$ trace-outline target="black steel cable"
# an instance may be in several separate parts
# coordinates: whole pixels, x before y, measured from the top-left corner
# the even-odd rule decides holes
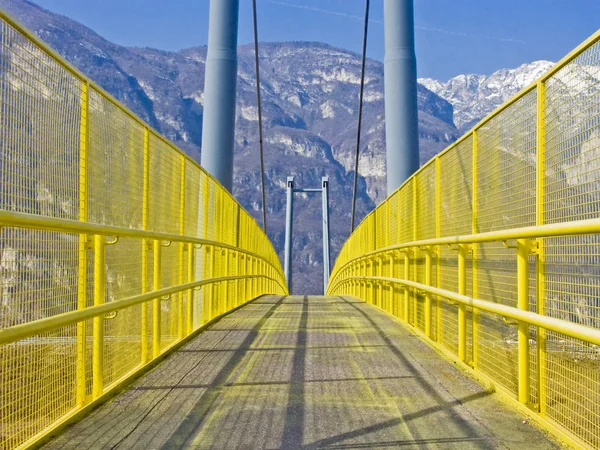
[[[355,227],[355,217],[356,199],[357,187],[358,169],[361,132],[362,118],[363,98],[365,79],[366,53],[367,49],[367,44],[368,24],[370,0],[366,0],[365,15],[363,40],[362,53],[362,59],[361,76],[358,113],[358,122],[357,137],[355,157],[354,180],[353,191],[351,221],[351,232],[353,232]]]
[[[259,66],[258,43],[257,9],[255,0],[253,0],[253,15],[254,37],[255,63],[257,96],[258,117],[259,133],[259,147],[260,161],[261,183],[262,198],[263,220],[263,229],[266,234],[267,232],[266,206],[265,183],[264,167],[263,144],[262,110],[261,105],[260,81]]]

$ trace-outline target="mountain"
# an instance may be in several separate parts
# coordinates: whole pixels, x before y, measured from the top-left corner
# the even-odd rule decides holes
[[[320,43],[309,42],[261,43],[260,55],[264,123],[268,232],[279,254],[283,257],[286,176],[294,175],[298,187],[319,187],[323,175],[330,176],[331,239],[332,263],[349,233],[361,59],[359,55]],[[0,7],[13,15],[65,58],[199,162],[203,108],[203,94],[206,47],[201,46],[173,52],[147,48],[128,48],[109,42],[88,28],[66,17],[44,10],[28,0],[0,0]],[[257,219],[261,221],[257,117],[253,46],[239,46],[236,133],[233,194]],[[383,85],[383,63],[368,60],[356,214],[359,220],[386,196]],[[293,253],[294,291],[310,294],[321,292],[322,262],[320,198],[301,194],[295,203]],[[420,84],[418,94],[421,162],[426,162],[460,135],[453,122],[453,109],[450,103]]]
[[[468,74],[459,75],[445,82],[440,81],[429,78],[421,78],[417,81],[425,87],[451,103],[454,109],[453,121],[462,133],[467,131],[483,118],[511,97],[540,77],[555,64],[548,61],[537,61],[529,64],[524,64],[514,69],[501,69],[488,76],[484,75]]]

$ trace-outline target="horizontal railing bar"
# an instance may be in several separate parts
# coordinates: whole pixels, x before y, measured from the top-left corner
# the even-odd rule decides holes
[[[188,283],[158,290],[95,306],[88,307],[84,309],[72,311],[14,326],[0,330],[0,345],[4,345],[24,339],[46,332],[67,326],[111,312],[116,311],[152,300],[161,297],[200,287],[204,285],[223,282],[264,277],[276,282],[283,287],[279,281],[265,275],[242,275],[238,276],[232,276],[215,278]]]
[[[322,192],[322,189],[320,188],[300,188],[296,189],[293,189],[293,192],[296,193],[315,193]]]
[[[0,227],[14,227],[68,233],[126,237],[145,239],[169,241],[198,244],[232,250],[263,260],[274,268],[278,268],[261,255],[236,246],[216,241],[182,235],[150,231],[79,221],[10,211],[0,210]]]
[[[7,23],[19,33],[23,35],[63,68],[72,74],[71,75],[97,92],[141,127],[147,129],[150,134],[163,142],[176,152],[202,171],[203,174],[222,189],[226,191],[225,187],[211,174],[207,171],[195,160],[175,144],[160,133],[154,128],[144,121],[111,94],[90,78],[81,71],[68,62],[64,57],[39,37],[25,27],[11,14],[4,10],[0,10],[0,20],[4,20]],[[262,234],[267,237],[255,218],[248,213],[248,218],[256,224],[258,233]],[[241,205],[237,199],[228,193],[229,196],[240,208],[245,210]]]
[[[426,239],[398,244],[374,250],[348,260],[333,276],[337,275],[342,268],[355,261],[381,253],[386,253],[391,251],[417,247],[438,246],[457,244],[469,244],[531,238],[542,238],[559,237],[600,233],[600,218],[552,224],[525,227],[459,236]]]
[[[453,142],[423,165],[412,175],[401,184],[395,191],[388,195],[389,198],[404,188],[404,186],[412,182],[412,178],[418,174],[429,164],[434,160],[444,155],[473,135],[473,132],[481,130],[489,122],[530,93],[536,89],[539,82],[545,83],[567,65],[600,40],[600,29],[596,32],[559,61],[540,77],[508,99],[476,124],[468,131]],[[361,220],[359,225],[365,222],[367,218],[378,209],[375,208]]]
[[[353,280],[366,280],[399,284],[427,292],[477,309],[495,314],[549,330],[590,343],[600,346],[600,330],[560,319],[550,317],[512,307],[505,305],[470,297],[446,290],[407,280],[403,280],[395,278],[372,276],[354,277],[349,277],[339,281],[331,290],[332,292],[339,284]]]

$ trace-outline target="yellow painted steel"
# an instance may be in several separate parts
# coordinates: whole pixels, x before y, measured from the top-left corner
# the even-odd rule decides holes
[[[479,178],[478,161],[479,157],[478,148],[478,137],[477,130],[473,130],[472,135],[473,154],[472,161],[472,224],[471,231],[473,235],[479,232],[478,218],[479,188]],[[479,338],[479,311],[473,308],[471,321],[472,325],[472,367],[476,367],[478,362]],[[471,244],[472,260],[472,294],[474,298],[478,298],[479,293],[478,284],[478,271],[479,249],[478,244]]]
[[[286,294],[285,281],[277,254],[259,225],[216,180],[196,163],[7,15],[0,11],[0,25],[3,50],[0,80],[2,151],[0,155],[0,435],[0,448],[15,448],[35,445],[53,430],[87,409],[176,344],[183,341],[208,321],[263,294]],[[254,260],[256,264],[240,264],[229,275],[223,253],[229,254],[229,263]],[[217,283],[230,286],[227,299],[220,298],[224,290],[210,288]],[[208,310],[206,300],[209,289],[215,308]]]
[[[529,381],[530,377],[529,350],[529,325],[524,322],[519,322],[518,327],[518,371],[519,375],[518,388],[518,399],[522,404],[527,404],[529,400]],[[517,239],[517,246],[517,307],[524,311],[529,311],[529,273],[528,260],[530,245],[528,239]]]
[[[81,105],[80,128],[80,158],[79,179],[80,183],[79,191],[79,218],[81,222],[87,222],[88,216],[88,190],[87,186],[88,172],[87,152],[88,146],[88,88],[87,84],[84,80],[81,84]],[[87,339],[85,322],[79,322],[77,325],[77,340],[78,344],[77,353],[77,405],[81,406],[85,403],[86,393],[86,343]],[[87,306],[87,265],[88,235],[79,235],[79,242],[78,288],[78,309],[85,309]]]
[[[545,172],[545,86],[544,82],[540,80],[537,84],[537,102],[536,145],[537,149],[536,162],[536,225],[542,225],[544,222],[544,202],[541,200],[544,198]],[[539,411],[542,416],[545,416],[546,394],[546,387],[544,381],[546,377],[546,362],[547,358],[546,347],[546,330],[538,326],[537,331],[537,379]],[[545,298],[545,274],[544,241],[538,238],[537,243],[536,274],[536,298]],[[545,315],[544,302],[537,301],[536,304],[537,313],[541,315]]]
[[[187,302],[186,307],[187,311],[186,318],[186,326],[185,335],[189,335],[193,331],[194,315],[195,298],[194,297],[194,289],[187,290]],[[190,283],[194,281],[195,269],[195,251],[194,244],[188,242],[187,247],[187,272],[188,276],[187,278],[187,282]]]
[[[92,395],[95,400],[103,394],[104,386],[104,343],[105,337],[104,320],[104,316],[98,315],[93,318],[93,358],[92,362],[93,370],[93,382]],[[94,306],[100,306],[104,304],[105,300],[105,283],[106,279],[105,270],[105,237],[98,235],[94,237]]]
[[[524,407],[541,419],[548,429],[578,447],[600,448],[600,251],[600,171],[597,164],[600,157],[600,94],[600,31],[559,62],[546,75],[510,99],[418,171],[374,211],[367,215],[343,246],[335,264],[327,291],[328,295],[358,295],[371,303],[370,291],[391,282],[404,290],[405,296],[393,296],[394,289],[383,289],[380,303],[459,360],[463,361],[513,399],[517,408]],[[395,252],[403,252],[404,269],[389,278],[375,275],[369,269],[376,260]],[[429,308],[429,298],[435,298],[435,310]],[[419,294],[425,292],[424,308]],[[354,288],[368,285],[368,290]]]
[[[427,337],[431,338],[432,334],[431,332],[432,324],[432,297],[430,293],[426,293],[425,302],[425,333]],[[426,267],[425,284],[430,286],[432,283],[432,261],[431,252],[430,248],[427,248],[425,254],[426,261],[425,263]]]
[[[144,174],[143,183],[142,216],[142,230],[148,231],[148,212],[149,190],[149,132],[146,127],[144,130],[143,153]],[[144,302],[141,306],[141,349],[141,358],[142,364],[146,364],[150,359],[149,355],[148,342],[149,331],[148,326],[149,322],[148,309],[148,304]],[[141,246],[141,294],[146,293],[149,288],[149,282],[148,273],[149,269],[148,260],[148,254],[150,241],[146,239],[142,239]]]
[[[466,306],[465,304],[460,304],[458,308],[458,357],[462,362],[466,361],[467,353],[467,329]],[[466,262],[468,247],[464,244],[459,244],[458,249],[458,293],[461,295],[466,295],[466,283],[467,279]]]
[[[153,299],[152,306],[152,352],[154,359],[160,354],[161,350],[161,297],[157,297]],[[160,289],[162,282],[161,277],[162,273],[162,242],[158,240],[153,240],[153,290],[156,291]]]
[[[185,170],[186,166],[186,158],[182,155],[181,167],[179,201],[179,227],[181,236],[185,234],[185,218],[186,174]],[[177,310],[177,326],[179,339],[183,339],[185,337],[184,324],[184,303],[183,305],[184,296],[183,292],[178,293]],[[184,257],[185,244],[181,243],[178,247],[178,284],[184,284],[184,272],[186,268],[186,265]]]

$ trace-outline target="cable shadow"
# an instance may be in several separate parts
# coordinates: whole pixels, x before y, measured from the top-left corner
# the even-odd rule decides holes
[[[227,363],[209,385],[206,391],[199,397],[190,411],[170,437],[162,446],[162,448],[187,448],[191,445],[191,441],[209,412],[221,393],[221,389],[225,386],[229,378],[250,349],[250,347],[257,337],[261,329],[274,312],[283,302],[286,297],[282,297],[275,303],[271,303],[271,307],[248,334],[242,343],[235,351]]]
[[[303,441],[305,408],[304,401],[305,365],[307,342],[308,306],[308,296],[304,296],[302,304],[302,310],[299,329],[298,331],[296,348],[294,352],[290,386],[282,440],[281,448],[292,449],[300,449]]]
[[[392,380],[396,380],[414,378],[411,376],[399,376],[395,377],[389,376],[384,376],[380,377],[356,378],[341,378],[321,379],[297,381],[277,381],[263,382],[227,383],[222,386],[225,387],[252,387],[275,386],[290,386],[295,383],[311,384],[312,383],[326,383],[349,382],[379,381]],[[132,388],[131,391],[177,390],[188,389],[200,389],[209,388],[211,384],[200,384],[184,385],[181,384],[177,385],[151,386],[143,386]]]
[[[449,410],[466,402],[489,396],[492,392],[484,391],[466,397],[462,399],[456,399],[450,402],[445,401],[432,384],[428,382],[412,363],[408,359],[394,344],[387,333],[365,312],[353,302],[346,303],[360,313],[373,327],[390,350],[403,366],[413,375],[415,379],[438,405],[427,408],[420,411],[405,415],[397,423],[408,422],[427,415],[445,410]],[[475,438],[480,438],[479,434],[470,423],[461,417],[455,414],[449,414],[448,419],[467,436]],[[364,429],[351,432],[351,436],[340,435],[337,439],[333,437],[318,445],[328,445],[350,437],[354,437],[354,433],[365,434],[375,431],[380,428],[370,429],[377,426],[372,426]],[[393,420],[378,425],[390,423],[391,427]],[[344,297],[338,297],[340,298],[345,301]]]

